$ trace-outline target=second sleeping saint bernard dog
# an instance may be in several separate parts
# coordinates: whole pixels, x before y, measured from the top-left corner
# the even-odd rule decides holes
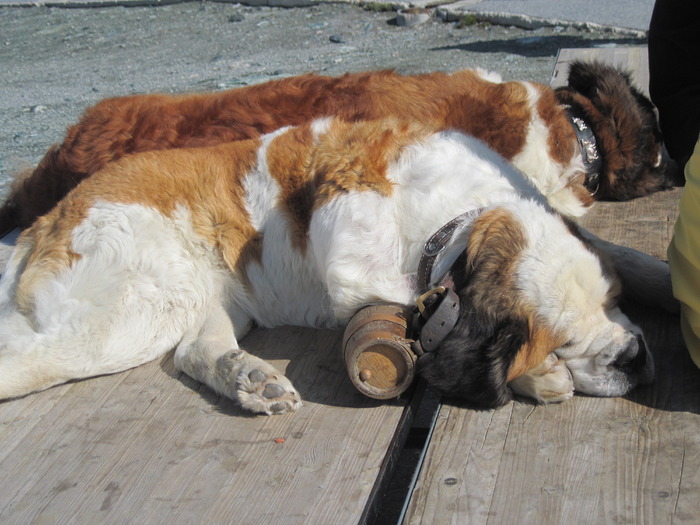
[[[288,324],[315,327],[342,327],[359,308],[372,303],[412,304],[421,293],[416,274],[426,238],[457,217],[452,235],[431,268],[430,285],[445,284],[456,294],[459,311],[456,323],[438,347],[418,358],[418,372],[438,391],[482,407],[498,407],[511,399],[511,390],[544,401],[562,401],[577,392],[615,397],[653,379],[653,364],[640,330],[617,308],[618,283],[610,268],[569,222],[553,211],[524,176],[478,140],[453,131],[439,131],[395,120],[348,123],[328,118],[254,139],[209,148],[152,152],[125,157],[85,180],[53,209],[22,234],[0,282],[0,399],[20,396],[74,379],[124,371],[172,351],[177,368],[252,411],[273,414],[298,410],[302,400],[290,381],[266,362],[240,348],[239,341],[254,324],[270,327]]]

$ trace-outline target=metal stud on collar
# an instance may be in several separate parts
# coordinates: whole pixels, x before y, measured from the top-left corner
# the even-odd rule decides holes
[[[599,152],[596,138],[590,125],[586,122],[583,109],[575,105],[566,105],[565,107],[569,120],[576,135],[579,145],[583,162],[586,169],[586,175],[584,185],[590,192],[591,195],[595,195],[599,188],[600,173],[601,173],[603,161]]]
[[[434,233],[423,246],[421,257],[418,267],[417,278],[418,290],[425,290],[430,286],[431,276],[433,265],[438,255],[444,251],[455,232],[458,228],[466,223],[474,221],[482,212],[484,208],[480,208],[470,210],[454,218]]]

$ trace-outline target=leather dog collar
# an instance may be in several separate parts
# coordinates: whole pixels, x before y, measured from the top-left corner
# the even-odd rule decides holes
[[[431,284],[431,276],[433,266],[438,255],[443,252],[455,232],[459,227],[472,222],[481,214],[484,208],[478,208],[466,212],[456,217],[443,226],[432,235],[426,242],[423,248],[422,255],[418,267],[417,282],[418,290],[422,293],[427,291]]]
[[[417,312],[414,313],[412,326],[413,334],[412,350],[419,357],[426,352],[435,351],[454,328],[459,317],[460,309],[460,297],[451,289],[440,286],[425,293],[417,301],[418,305]]]
[[[587,122],[585,114],[582,108],[577,106],[567,105],[565,107],[569,119],[574,130],[581,150],[583,162],[586,169],[585,187],[590,191],[592,195],[596,193],[599,187],[602,168],[602,158],[599,152],[595,136],[591,127]]]
[[[431,236],[424,246],[418,269],[418,289],[424,291],[416,301],[417,308],[413,318],[412,329],[414,333],[412,348],[415,354],[419,356],[426,352],[434,351],[454,328],[459,317],[460,310],[459,306],[460,302],[459,296],[450,288],[442,286],[430,289],[432,268],[437,257],[445,248],[459,227],[474,221],[484,209],[480,208],[463,213],[446,224]]]

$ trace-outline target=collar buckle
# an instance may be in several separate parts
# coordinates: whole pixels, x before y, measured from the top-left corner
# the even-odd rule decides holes
[[[437,295],[441,296],[445,293],[446,289],[444,286],[440,286],[427,291],[422,294],[417,298],[415,302],[417,307],[420,314],[423,314],[426,309],[425,301],[433,295]]]
[[[421,295],[416,301],[418,312],[414,316],[413,322],[414,340],[411,346],[415,354],[419,356],[426,352],[435,351],[449,335],[456,325],[460,314],[460,298],[452,289],[440,286]],[[428,306],[424,303],[432,297],[436,297]]]

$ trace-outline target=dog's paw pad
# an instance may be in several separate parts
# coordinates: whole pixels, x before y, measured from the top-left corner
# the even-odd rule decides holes
[[[244,408],[255,412],[264,413],[268,415],[279,414],[296,411],[302,405],[300,396],[288,379],[271,367],[267,366],[263,368],[255,368],[247,372],[243,371],[239,376],[237,383],[237,390],[238,398]]]
[[[248,376],[251,382],[256,383],[264,382],[267,376],[262,371],[258,369],[255,369],[249,373]]]
[[[274,403],[274,404],[270,406],[270,411],[274,414],[280,414],[285,413],[290,411],[289,409],[289,405],[286,403]],[[297,409],[292,409],[295,410]]]
[[[263,397],[267,399],[272,399],[282,397],[285,393],[284,389],[280,385],[272,383],[268,383],[265,387],[262,393]]]

